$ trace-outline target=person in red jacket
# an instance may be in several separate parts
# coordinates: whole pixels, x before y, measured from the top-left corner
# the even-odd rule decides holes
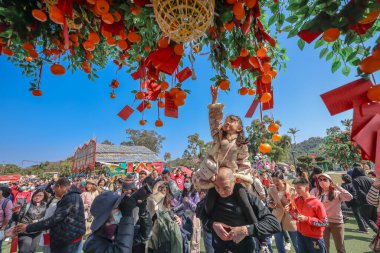
[[[327,252],[323,238],[323,233],[325,228],[328,224],[327,219],[325,208],[319,199],[309,193],[309,185],[308,181],[303,178],[298,178],[293,181],[293,184],[298,195],[294,200],[297,214],[293,216],[297,219],[298,240],[298,244],[299,252],[318,253],[325,253]]]
[[[177,183],[178,187],[182,192],[184,188],[184,175],[183,177],[182,172],[180,168],[177,168],[171,176],[172,179]]]

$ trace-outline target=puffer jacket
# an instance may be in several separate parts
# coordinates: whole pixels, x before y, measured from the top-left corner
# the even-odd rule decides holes
[[[84,235],[85,231],[85,224],[84,209],[83,202],[80,195],[81,194],[80,190],[73,185],[57,204],[57,208],[52,216],[46,219],[36,223],[27,226],[26,232],[28,233],[46,230],[50,228],[51,246],[52,251],[56,250],[71,244],[75,240],[79,238]]]
[[[112,241],[97,234],[96,232],[90,235],[84,246],[84,253],[140,253],[145,251],[145,243],[149,240],[149,236],[152,229],[152,222],[149,214],[146,210],[139,213],[139,225],[134,226],[134,220],[132,216],[124,217],[123,216],[119,224],[116,237],[114,241]],[[143,250],[137,246],[144,245]]]

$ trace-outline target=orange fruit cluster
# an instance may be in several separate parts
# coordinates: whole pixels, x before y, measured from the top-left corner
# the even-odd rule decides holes
[[[259,146],[259,150],[260,152],[266,154],[264,153],[269,153],[271,150],[271,145],[267,143],[261,143]]]
[[[180,88],[176,87],[174,87],[169,90],[170,95],[174,98],[174,104],[179,107],[184,105],[185,104],[185,100],[187,97],[187,93]]]
[[[333,42],[337,40],[339,38],[340,34],[340,30],[336,28],[330,28],[326,30],[323,34],[323,39],[327,42]]]
[[[59,64],[56,63],[54,64],[50,67],[50,72],[51,70],[52,74],[57,75],[62,75],[66,73],[66,71],[65,67]]]

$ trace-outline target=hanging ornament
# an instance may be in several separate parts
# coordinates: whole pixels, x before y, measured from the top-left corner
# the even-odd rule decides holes
[[[190,42],[199,38],[204,34],[211,24],[214,14],[215,0],[199,0],[187,1],[169,0],[165,1],[159,0],[153,0],[153,6],[156,19],[158,24],[161,29],[170,39],[180,43]]]

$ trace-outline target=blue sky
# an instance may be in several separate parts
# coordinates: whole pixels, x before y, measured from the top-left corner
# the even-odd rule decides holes
[[[138,123],[142,116],[137,111],[125,122],[116,115],[127,104],[131,105],[133,97],[130,91],[138,87],[138,82],[133,80],[127,73],[119,72],[120,87],[116,90],[117,98],[113,100],[109,99],[109,84],[115,76],[116,66],[111,63],[104,69],[98,72],[100,78],[93,82],[88,80],[86,75],[80,71],[74,74],[68,73],[63,76],[53,76],[47,67],[44,68],[41,88],[45,94],[41,97],[33,97],[29,91],[29,80],[20,74],[22,70],[9,63],[3,55],[0,59],[0,163],[13,163],[21,165],[22,160],[41,161],[55,161],[63,159],[74,154],[75,149],[93,137],[101,142],[107,139],[117,144],[126,140],[125,129],[129,128],[155,130],[166,138],[161,153],[170,152],[174,158],[181,156],[187,144],[187,136],[196,132],[206,141],[210,140],[207,112],[207,105],[211,99],[209,91],[210,79],[215,73],[207,59],[207,56],[197,57],[195,64],[197,81],[188,80],[184,82],[184,88],[192,90],[185,105],[179,109],[179,119],[163,118],[164,127],[160,128],[153,127],[157,116],[157,109],[155,105],[144,117],[149,121],[143,128]],[[275,107],[273,111],[274,117],[282,122],[281,134],[285,133],[289,128],[294,127],[301,130],[296,137],[298,142],[313,136],[324,136],[326,128],[340,124],[340,120],[352,117],[352,110],[333,117],[329,115],[319,95],[332,89],[357,79],[354,74],[357,70],[352,70],[350,76],[346,77],[339,72],[331,74],[331,63],[318,59],[320,49],[315,50],[312,45],[306,45],[304,51],[300,51],[297,46],[297,40],[280,38],[281,45],[288,50],[289,61],[286,72],[280,72],[274,82]],[[220,92],[219,101],[225,103],[225,113],[244,116],[252,101],[252,97],[246,96],[242,97],[237,94],[238,83],[231,77],[232,90],[228,95]],[[242,119],[247,126],[251,120],[259,117],[258,110],[252,119]],[[25,162],[24,166],[34,164]]]

